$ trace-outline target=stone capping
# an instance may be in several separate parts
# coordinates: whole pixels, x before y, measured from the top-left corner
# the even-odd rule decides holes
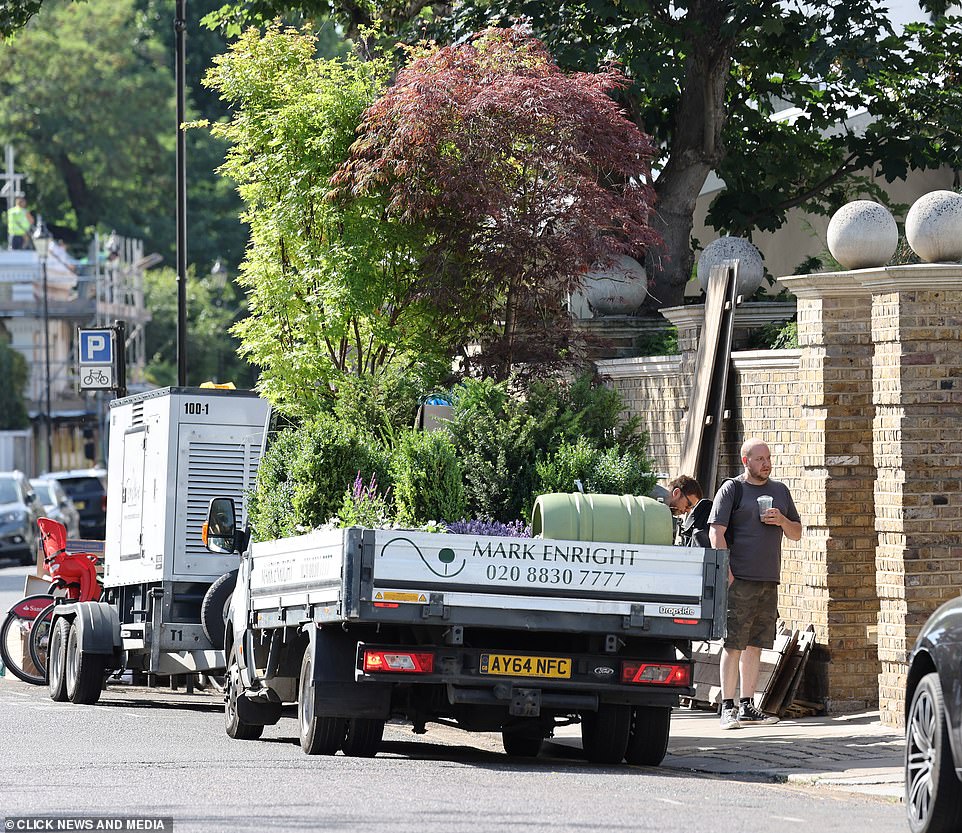
[[[865,295],[868,291],[858,277],[860,273],[877,272],[876,268],[838,272],[825,272],[781,277],[777,280],[797,297],[806,299],[813,298],[858,296]]]
[[[781,277],[777,280],[799,298],[842,297],[880,291],[962,289],[962,264],[951,263],[947,264],[915,264],[869,268],[839,272],[825,272]]]
[[[802,353],[801,349],[770,349],[766,350],[739,351],[731,353],[732,366],[738,371],[784,369],[798,369]]]
[[[920,291],[931,290],[962,290],[962,264],[955,263],[943,264],[934,264],[924,263],[859,270],[852,275],[868,290],[874,292]]]
[[[623,378],[633,378],[641,375],[658,376],[678,375],[681,371],[682,355],[670,356],[634,357],[617,359],[599,360],[595,362],[598,372],[604,376],[614,379]]]
[[[796,302],[746,302],[736,307],[733,326],[737,329],[750,329],[760,327],[778,321],[788,320],[796,314]],[[661,309],[659,313],[680,330],[686,328],[701,327],[704,319],[704,304],[691,304]]]

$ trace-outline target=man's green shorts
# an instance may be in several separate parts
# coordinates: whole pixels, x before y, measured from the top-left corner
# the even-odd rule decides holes
[[[735,578],[728,591],[727,632],[723,647],[734,650],[743,650],[748,647],[772,648],[778,615],[777,607],[778,591],[778,582],[753,581]]]

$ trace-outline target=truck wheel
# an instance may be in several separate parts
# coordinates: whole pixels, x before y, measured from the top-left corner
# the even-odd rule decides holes
[[[347,721],[347,729],[342,746],[345,755],[353,757],[374,757],[379,749],[381,744],[385,724],[385,720],[365,718],[352,718]]]
[[[631,705],[600,703],[597,712],[587,712],[582,715],[582,742],[585,756],[591,763],[606,764],[618,764],[624,759],[627,748],[632,716]]]
[[[340,747],[345,736],[346,730],[345,719],[319,716],[314,713],[313,681],[313,660],[311,646],[305,650],[301,666],[298,705],[298,718],[300,733],[300,741],[303,751],[309,755],[334,755]]]
[[[106,667],[106,655],[83,652],[78,627],[70,627],[67,642],[65,668],[65,690],[70,701],[75,704],[95,704],[99,699],[102,691]]]
[[[62,617],[57,620],[50,637],[47,653],[47,678],[49,695],[52,700],[58,702],[65,702],[69,699],[66,686],[66,650],[72,628],[72,621]]]
[[[228,736],[238,740],[256,740],[261,736],[264,726],[246,723],[239,718],[237,708],[237,698],[241,692],[240,672],[236,656],[231,652],[226,678],[225,705],[225,725]]]
[[[502,740],[504,749],[507,755],[514,757],[530,758],[537,757],[541,749],[543,740],[540,728],[535,733],[530,730],[502,730]]]
[[[625,756],[625,760],[630,764],[652,766],[657,766],[662,762],[667,750],[669,738],[671,709],[667,707],[639,707],[634,708],[633,723]]]
[[[238,571],[234,570],[221,576],[210,585],[202,601],[200,616],[202,626],[205,634],[215,649],[222,650],[225,646],[226,623],[227,607],[236,585]]]

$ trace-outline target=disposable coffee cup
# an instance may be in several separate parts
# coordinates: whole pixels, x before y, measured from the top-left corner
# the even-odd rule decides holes
[[[773,507],[773,498],[770,496],[765,495],[757,497],[757,501],[759,509],[759,514],[760,518],[764,516],[765,512]]]

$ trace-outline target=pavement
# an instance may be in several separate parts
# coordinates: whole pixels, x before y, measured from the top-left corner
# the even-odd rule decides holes
[[[881,725],[878,711],[836,716],[824,716],[784,719],[776,725],[726,730],[720,729],[717,715],[712,711],[676,709],[672,713],[669,749],[661,767],[740,780],[763,780],[847,791],[899,803],[904,793],[903,766],[904,740],[903,732]],[[557,729],[553,744],[581,749],[580,726]]]

